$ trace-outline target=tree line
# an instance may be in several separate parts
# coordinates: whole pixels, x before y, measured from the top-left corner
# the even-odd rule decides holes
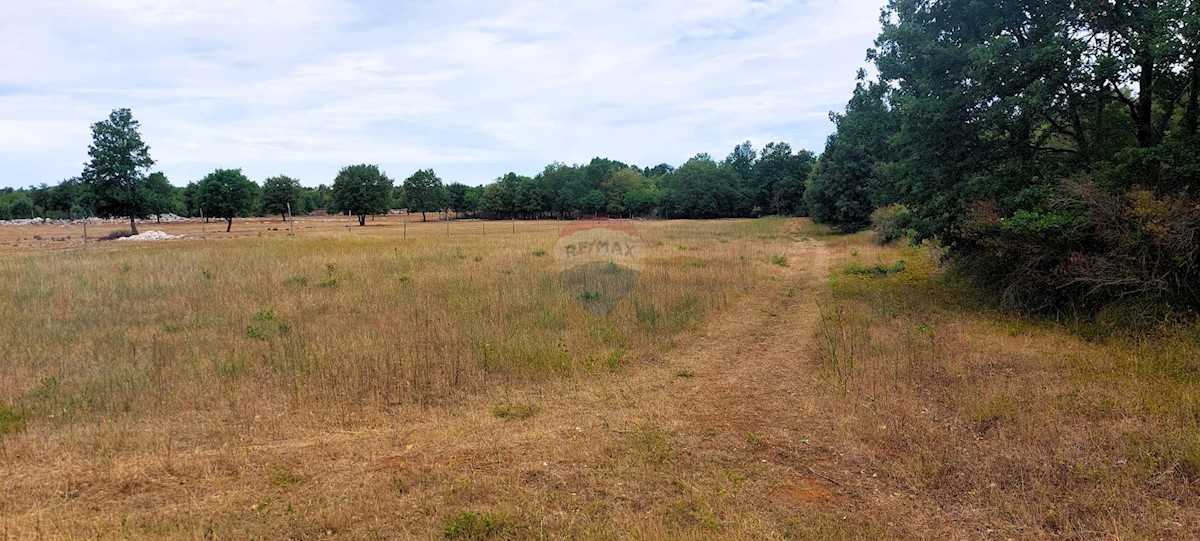
[[[106,120],[93,125],[91,159],[81,176],[52,186],[0,190],[0,219],[24,218],[141,217],[166,214],[227,220],[227,230],[235,217],[287,214],[305,215],[319,210],[355,216],[363,226],[367,216],[402,208],[414,213],[448,212],[477,217],[526,219],[547,218],[571,219],[586,215],[681,218],[725,218],[773,214],[804,215],[804,187],[817,158],[807,150],[794,151],[787,143],[769,143],[759,152],[748,141],[737,146],[721,161],[701,153],[676,168],[666,163],[644,168],[601,157],[581,165],[550,164],[532,177],[510,172],[481,187],[445,182],[431,169],[419,170],[398,184],[373,164],[345,166],[331,183],[305,188],[296,178],[280,175],[255,183],[237,169],[219,169],[181,188],[173,186],[161,172],[149,172],[154,163],[129,109],[117,109]]]
[[[996,291],[1008,305],[1038,312],[1100,314],[1133,308],[1143,321],[1152,322],[1200,311],[1200,182],[1200,5],[1184,0],[891,0],[882,15],[883,29],[867,55],[879,74],[873,81],[863,72],[845,111],[832,115],[836,128],[815,168],[805,199],[813,218],[849,231],[875,226],[887,238],[936,239],[947,246],[957,271]]]

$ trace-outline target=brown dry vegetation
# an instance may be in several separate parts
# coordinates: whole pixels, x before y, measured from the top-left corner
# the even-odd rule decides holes
[[[1189,539],[1200,533],[1196,508],[1200,459],[1197,338],[1183,330],[1153,341],[1086,342],[1055,328],[988,313],[969,289],[944,278],[923,249],[876,248],[862,237],[830,237],[804,220],[635,223],[648,247],[642,278],[608,318],[593,317],[556,279],[550,251],[559,230],[555,223],[453,223],[449,239],[442,224],[410,224],[406,241],[396,217],[351,230],[322,221],[288,239],[280,221],[238,222],[232,240],[94,245],[92,252],[22,243],[0,261],[0,531],[4,538],[387,539],[419,538],[744,539]],[[34,226],[0,231],[5,239],[48,235]],[[198,223],[151,226],[174,234],[199,232]]]
[[[1114,336],[1098,342],[1088,342],[1055,326],[994,313],[972,289],[939,273],[928,250],[917,248],[877,248],[853,241],[847,263],[833,274],[817,334],[819,356],[844,392],[846,445],[859,447],[856,460],[877,471],[893,496],[884,498],[886,509],[910,513],[918,532],[934,530],[937,536],[971,538],[1196,539],[1200,531],[1200,328],[1169,327],[1151,336]],[[892,268],[901,260],[905,271],[881,277],[876,270]],[[908,512],[913,501],[924,504]]]

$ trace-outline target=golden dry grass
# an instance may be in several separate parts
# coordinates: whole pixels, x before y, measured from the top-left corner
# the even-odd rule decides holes
[[[832,237],[803,220],[636,222],[647,247],[643,277],[610,316],[596,318],[557,278],[551,253],[559,224],[488,222],[437,223],[403,226],[393,216],[348,232],[337,224],[286,238],[274,221],[237,222],[231,239],[100,246],[90,252],[22,244],[0,257],[0,405],[0,529],[3,538],[266,539],[714,539],[1190,539],[1198,536],[1197,337],[1180,330],[1155,342],[1086,342],[1056,327],[989,313],[969,289],[946,278],[922,249],[876,248],[863,237]],[[162,229],[177,235],[198,224],[172,224]]]
[[[362,450],[403,455],[394,445],[415,425],[437,419],[438,433],[423,437],[446,450],[474,444],[479,414],[507,434],[520,419],[501,419],[488,413],[514,396],[551,387],[565,392],[601,378],[623,379],[629,371],[657,365],[709,317],[758,292],[775,269],[769,260],[796,243],[798,224],[782,221],[637,223],[648,249],[637,285],[610,316],[596,319],[558,280],[550,251],[560,228],[551,223],[495,223],[486,237],[480,222],[454,223],[448,239],[443,224],[409,224],[405,240],[394,218],[385,225],[347,230],[335,228],[288,238],[251,235],[229,240],[191,240],[146,244],[104,243],[92,249],[8,256],[0,261],[5,377],[0,384],[0,402],[20,415],[21,427],[4,436],[2,451],[8,476],[2,508],[9,531],[67,537],[93,533],[166,536],[203,534],[207,527],[225,537],[272,536],[281,523],[257,516],[202,520],[189,514],[263,509],[284,488],[306,492],[304,512],[326,514],[347,504],[366,513],[376,489],[354,473],[325,481],[345,486],[320,488],[323,475],[299,467],[315,457],[291,453],[350,431],[330,460],[368,460],[356,465],[376,472],[379,456],[335,454]],[[444,467],[446,475],[462,475],[477,463],[474,449],[461,458],[431,456],[416,465],[423,475]],[[145,512],[154,497],[192,509],[181,515]],[[454,489],[453,479],[406,480],[431,486],[420,498]],[[304,528],[365,533],[363,525],[312,526],[317,515],[304,515]],[[188,496],[193,485],[225,496],[216,501],[198,501]],[[445,513],[440,508],[419,525],[436,530]],[[553,418],[551,399],[525,401],[548,411],[538,417]],[[387,442],[370,440],[374,430],[390,434]],[[198,224],[170,224],[174,235]],[[480,235],[462,234],[463,228],[478,226]],[[315,471],[335,467],[317,460]],[[599,415],[608,405],[592,404]],[[263,460],[248,458],[261,449]]]
[[[750,287],[767,254],[759,243],[729,242],[708,224],[643,225],[649,251],[638,285],[609,317],[596,320],[558,279],[554,258],[547,256],[557,238],[556,224],[524,224],[524,232],[444,238],[416,225],[408,240],[396,239],[395,229],[364,228],[287,238],[248,238],[205,242],[181,241],[134,245],[109,241],[96,250],[8,257],[0,262],[0,312],[6,319],[0,337],[8,347],[0,400],[25,406],[37,420],[62,424],[123,416],[221,409],[236,415],[254,415],[259,409],[320,403],[329,415],[412,402],[442,402],[495,385],[614,367],[668,350],[675,335],[695,327],[706,312],[723,309],[731,296]],[[704,267],[679,263],[677,253],[700,253]],[[688,250],[677,249],[681,238],[693,244]]]
[[[854,461],[879,474],[881,516],[907,517],[917,531],[948,538],[1047,539],[1196,539],[1200,535],[1200,329],[1170,328],[1155,336],[1089,342],[1061,328],[993,312],[972,289],[944,275],[926,249],[873,246],[852,240],[831,278],[818,331],[818,356],[833,385],[827,399],[844,405],[839,447],[855,450]],[[905,271],[882,276],[872,270],[894,268],[902,260]]]

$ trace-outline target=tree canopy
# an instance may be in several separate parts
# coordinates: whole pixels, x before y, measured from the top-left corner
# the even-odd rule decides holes
[[[114,109],[107,119],[93,124],[92,129],[93,141],[88,150],[90,161],[85,165],[82,178],[94,198],[95,212],[102,216],[129,216],[131,231],[137,234],[136,219],[146,215],[149,210],[146,194],[142,188],[146,181],[145,174],[155,163],[149,154],[149,148],[142,140],[139,131],[140,124],[133,117],[129,108]]]
[[[267,178],[262,185],[262,212],[269,214],[278,214],[286,220],[290,204],[293,212],[299,212],[300,200],[303,189],[298,180],[284,175]]]
[[[426,212],[437,212],[445,209],[448,195],[441,179],[436,175],[432,169],[423,169],[416,172],[403,182],[403,191],[407,208],[411,212],[420,212],[422,216],[422,221],[426,221]]]
[[[171,185],[166,176],[160,172],[155,172],[150,174],[140,188],[145,205],[146,213],[156,215],[157,221],[161,221],[161,215],[179,211],[182,203],[175,187]]]
[[[848,229],[867,227],[873,209],[898,202],[904,211],[885,215],[917,239],[936,239],[948,246],[957,270],[996,291],[1007,305],[1032,310],[1088,312],[1135,297],[1152,313],[1200,311],[1200,258],[1193,239],[1200,230],[1199,184],[1200,162],[1200,15],[1194,3],[1183,0],[1084,1],[1056,0],[982,2],[955,0],[892,0],[884,11],[882,31],[868,56],[878,70],[878,81],[861,81],[820,158],[806,200],[814,218]]]
[[[392,181],[375,165],[360,164],[345,167],[339,172],[333,183],[331,206],[337,211],[358,217],[359,226],[365,226],[366,215],[387,213],[391,201]]]
[[[238,169],[218,169],[204,177],[197,185],[196,192],[199,207],[205,216],[225,219],[227,223],[227,232],[231,231],[233,219],[251,214],[258,208],[260,190],[257,184],[250,180]]]

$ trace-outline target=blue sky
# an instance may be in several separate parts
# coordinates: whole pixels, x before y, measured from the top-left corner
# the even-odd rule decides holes
[[[118,106],[131,108],[159,169],[180,186],[218,168],[241,168],[254,181],[285,173],[311,186],[330,182],[343,165],[374,162],[397,181],[422,168],[433,168],[445,182],[486,183],[508,171],[532,175],[551,162],[583,163],[598,155],[640,165],[677,164],[702,151],[723,158],[737,143],[781,141],[819,153],[832,128],[826,113],[843,108],[876,33],[882,0],[475,1],[207,0],[10,0],[0,2],[0,187],[57,182],[81,173],[93,124]]]

